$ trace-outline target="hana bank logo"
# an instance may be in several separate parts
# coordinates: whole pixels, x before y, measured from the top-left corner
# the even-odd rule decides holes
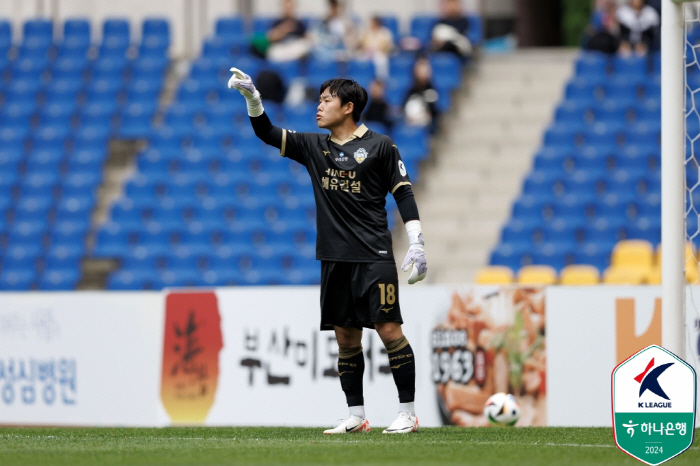
[[[640,384],[639,395],[640,399],[644,393],[648,391],[670,402],[666,403],[662,402],[638,402],[638,408],[671,408],[671,404],[670,399],[661,386],[658,379],[668,368],[674,364],[673,362],[664,364],[654,367],[655,360],[652,356],[644,371],[635,377],[634,380]]]

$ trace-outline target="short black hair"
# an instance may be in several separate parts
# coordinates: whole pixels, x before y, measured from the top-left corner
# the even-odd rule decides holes
[[[368,100],[368,92],[354,80],[347,78],[334,78],[326,81],[320,86],[319,95],[329,88],[331,95],[339,97],[342,106],[351,101],[354,105],[352,115],[355,124],[360,121],[360,116],[366,105]]]

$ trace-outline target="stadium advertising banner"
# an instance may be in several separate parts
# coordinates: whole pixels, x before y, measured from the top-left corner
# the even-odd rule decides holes
[[[547,359],[548,387],[548,424],[554,426],[613,426],[610,411],[610,374],[615,366],[643,348],[654,344],[662,346],[662,321],[661,288],[656,286],[630,286],[624,287],[602,286],[598,287],[550,287],[547,291],[547,343],[550,350]],[[696,303],[700,303],[700,287],[690,287],[686,303],[686,322],[687,330],[686,354],[681,356],[698,371],[700,358],[700,310]]]
[[[348,415],[337,374],[337,346],[333,332],[319,332],[319,291],[316,287],[285,288],[234,288],[200,292],[174,291],[167,293],[161,395],[168,420],[174,424],[237,425],[276,425],[329,426]],[[546,424],[544,320],[544,293],[542,289],[424,287],[401,287],[401,301],[404,330],[416,354],[417,378],[417,409],[422,426],[437,426],[449,423],[468,426],[489,424],[482,413],[485,401],[498,390],[513,393],[519,398],[523,413],[518,425],[542,425]],[[366,413],[374,425],[388,425],[396,415],[398,399],[385,348],[374,331],[365,331],[363,339],[366,366],[364,380]]]
[[[161,342],[157,336],[162,334],[162,295],[156,292],[122,293],[88,292],[66,293],[2,293],[0,303],[0,424],[81,425],[156,425],[158,418],[158,395]]]
[[[0,425],[115,425],[156,426],[189,424],[212,425],[291,425],[330,426],[348,415],[336,370],[337,346],[332,332],[319,332],[319,291],[317,287],[252,287],[209,290],[174,290],[159,292],[2,293],[0,311]],[[498,390],[515,394],[523,409],[518,425],[543,425],[546,421],[544,297],[543,289],[479,287],[407,286],[400,288],[404,330],[416,354],[417,376],[416,404],[422,425],[487,425],[482,408],[487,398]],[[367,415],[375,426],[387,425],[395,418],[398,399],[385,348],[374,331],[365,331],[363,342],[366,365],[364,380]]]

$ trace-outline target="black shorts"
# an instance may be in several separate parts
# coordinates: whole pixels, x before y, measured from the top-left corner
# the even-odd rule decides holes
[[[321,330],[332,330],[334,326],[346,328],[374,328],[374,322],[393,322],[404,323],[401,317],[399,301],[398,276],[396,266],[393,262],[377,262],[369,263],[321,261]]]

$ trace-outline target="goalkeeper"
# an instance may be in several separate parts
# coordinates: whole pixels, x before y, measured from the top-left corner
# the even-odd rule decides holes
[[[256,135],[264,142],[280,149],[280,154],[305,166],[311,178],[317,210],[317,259],[321,261],[321,330],[334,330],[339,348],[338,370],[341,386],[346,396],[350,417],[335,428],[326,430],[324,434],[341,434],[370,431],[369,423],[365,417],[363,391],[364,356],[361,341],[363,328],[374,328],[387,349],[392,373],[399,394],[399,416],[383,433],[405,433],[418,431],[419,425],[414,406],[415,386],[415,362],[412,348],[402,331],[397,272],[392,250],[392,240],[387,221],[384,199],[389,191],[393,194],[408,233],[410,246],[402,265],[402,271],[412,271],[407,283],[412,284],[423,279],[427,271],[420,220],[410,181],[397,147],[389,137],[373,132],[363,125],[358,125],[361,113],[367,102],[367,91],[353,80],[341,78],[328,80],[321,85],[316,118],[318,127],[330,130],[330,134],[300,133],[273,126],[264,110],[260,95],[249,76],[236,68],[231,68],[232,74],[228,86],[236,89],[246,98],[249,117]]]

